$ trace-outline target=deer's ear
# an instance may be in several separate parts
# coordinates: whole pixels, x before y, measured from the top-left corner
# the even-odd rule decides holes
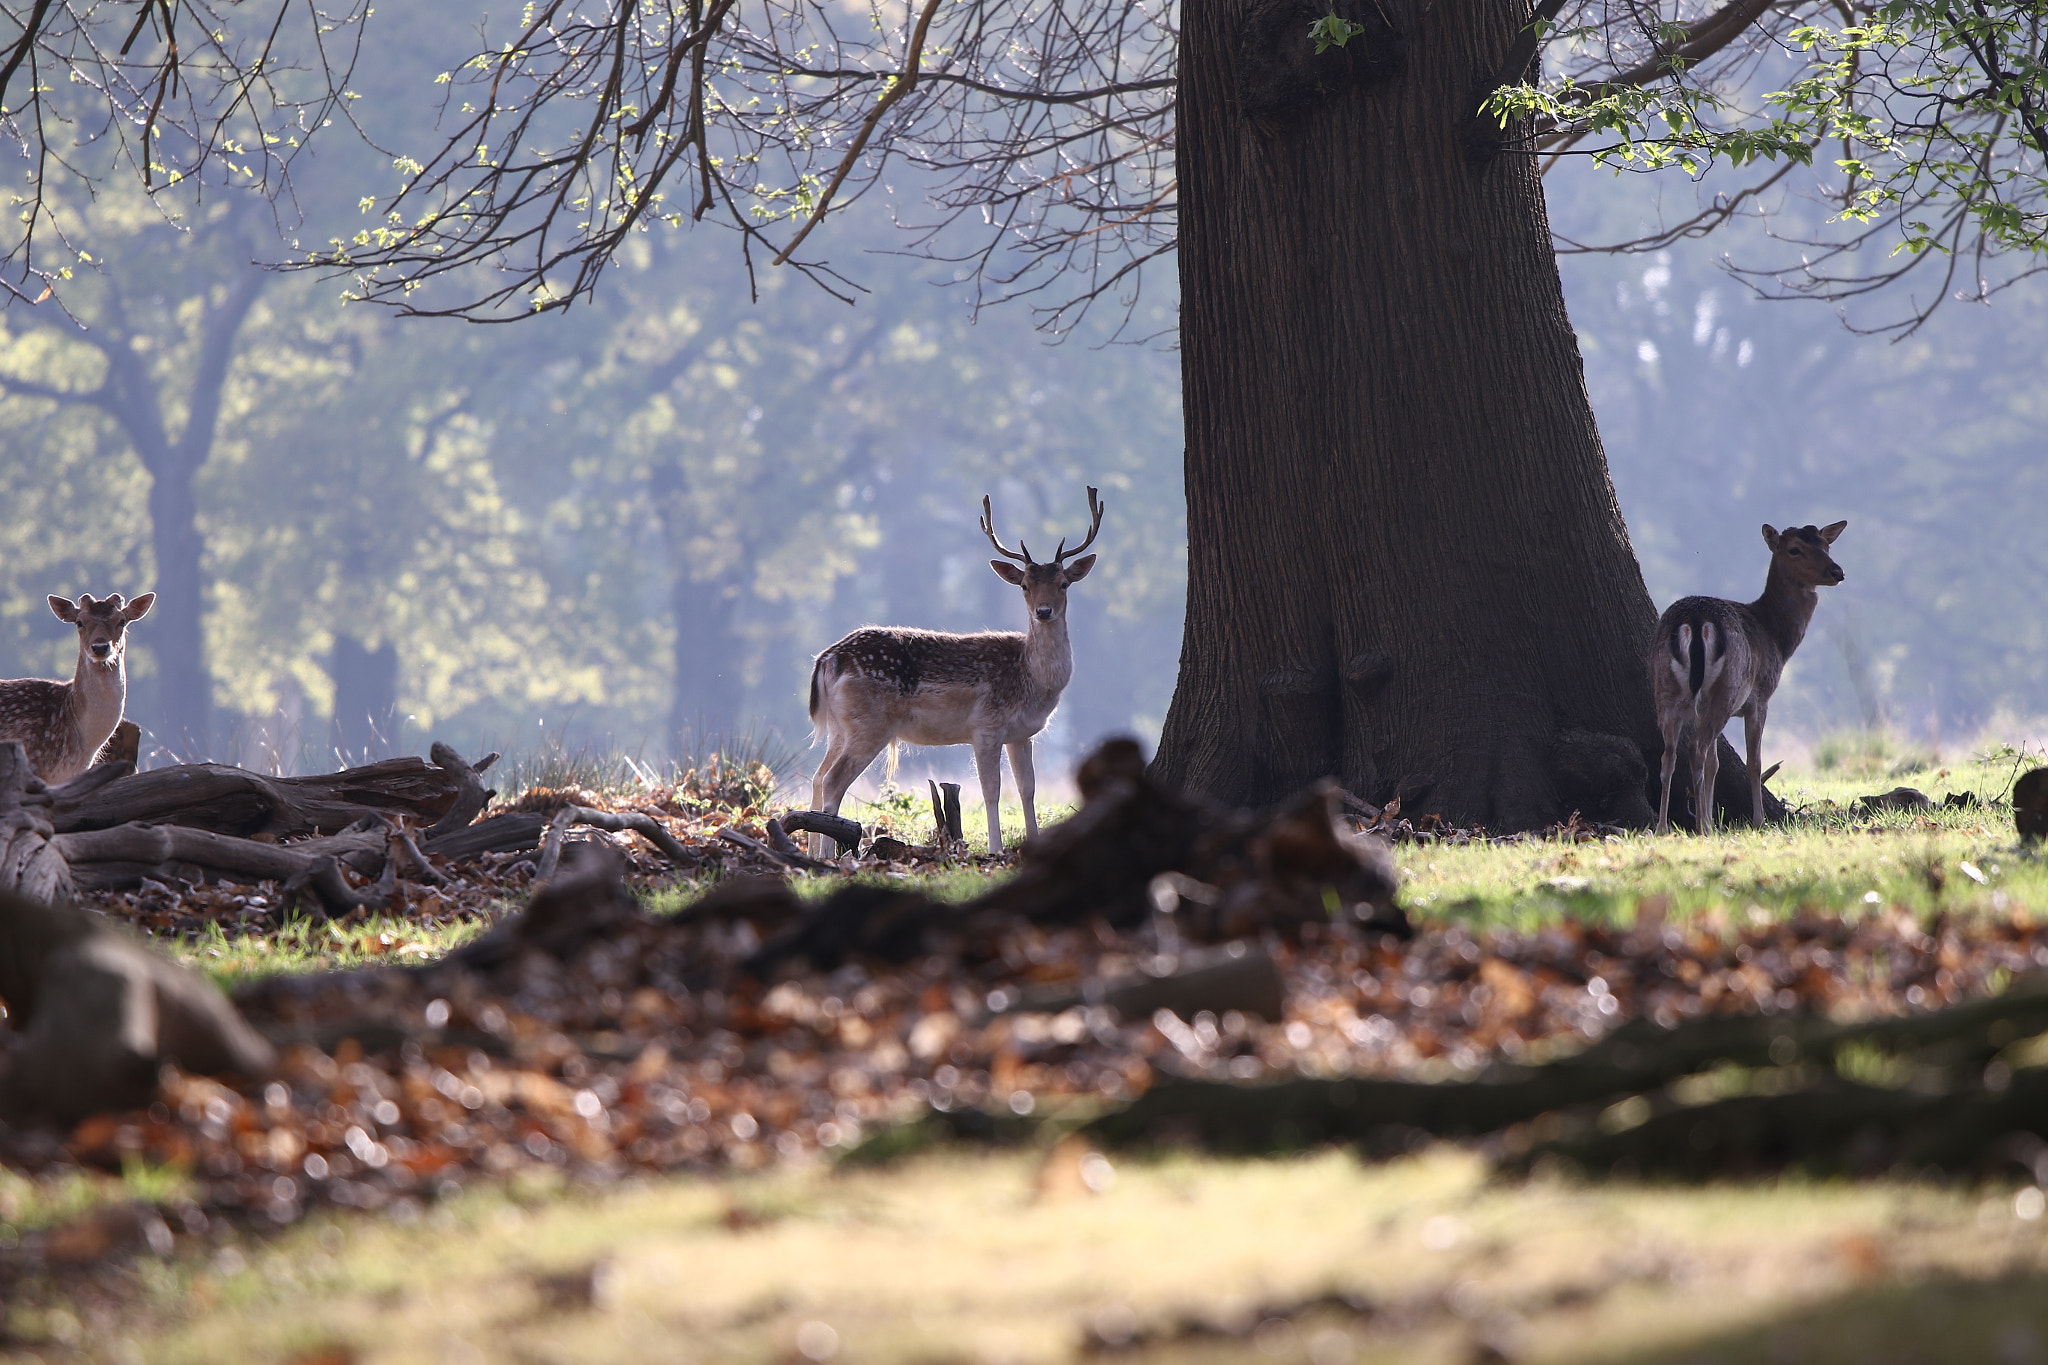
[[[155,592],[140,595],[127,604],[121,613],[125,620],[132,623],[145,617],[152,607],[155,599]]]
[[[77,624],[79,613],[78,607],[68,600],[52,594],[47,598],[51,609],[58,618],[68,624]]]
[[[1093,553],[1074,561],[1063,570],[1065,581],[1070,584],[1083,578],[1092,570],[1097,558]]]
[[[1770,524],[1763,524],[1762,529],[1762,536],[1768,548],[1774,552],[1779,548],[1780,540],[1780,535]]]
[[[1832,545],[1846,527],[1847,523],[1846,519],[1820,529],[1819,534],[1826,543]]]
[[[1000,577],[1014,586],[1022,587],[1025,582],[1025,576],[1022,570],[1013,564],[1003,560],[990,560],[990,566]]]

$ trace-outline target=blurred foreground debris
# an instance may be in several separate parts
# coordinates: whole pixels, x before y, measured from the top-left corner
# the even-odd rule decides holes
[[[169,1062],[193,1071],[263,1078],[276,1062],[272,1048],[243,1022],[219,991],[197,974],[175,964],[102,918],[77,909],[40,903],[0,890],[0,996],[7,1003],[8,1051],[0,1077],[0,1121],[42,1119],[70,1123],[90,1114],[146,1104],[155,1096],[159,1068]]]
[[[1341,1142],[1395,1154],[1426,1138],[1494,1135],[1497,1154],[1517,1169],[1550,1155],[1595,1172],[1698,1178],[1797,1168],[1820,1174],[1874,1174],[1891,1171],[1985,1174],[2016,1164],[2032,1178],[2048,1181],[2048,999],[2048,972],[2034,972],[1998,996],[1923,1014],[1846,1024],[1815,1016],[1737,1015],[1669,1025],[1634,1019],[1583,1050],[1541,1065],[1496,1060],[1465,1079],[1433,1081],[1372,1078],[1294,1079],[1255,1088],[1195,1080],[1169,1081],[1089,1127],[1089,1135],[1108,1144],[1168,1140],[1231,1152],[1269,1152]]]
[[[2048,767],[2036,767],[2018,778],[2014,786],[2012,798],[2018,835],[2025,841],[2038,841],[2048,837]]]

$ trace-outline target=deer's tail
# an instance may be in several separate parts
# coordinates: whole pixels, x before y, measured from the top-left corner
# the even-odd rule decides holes
[[[814,662],[809,684],[808,715],[813,725],[813,741],[829,739],[828,728],[821,715],[822,691],[821,682],[828,655],[822,653]]]
[[[1719,626],[1712,620],[1680,622],[1670,638],[1674,672],[1682,674],[1696,710],[1702,693],[1719,678],[1725,661],[1725,638]]]

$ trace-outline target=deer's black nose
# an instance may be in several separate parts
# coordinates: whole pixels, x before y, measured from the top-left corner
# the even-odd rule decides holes
[[[1054,614],[1053,608],[1049,607],[1040,607],[1036,609],[1036,618],[1042,621],[1048,621],[1052,619]]]
[[[90,647],[91,652],[95,658],[104,659],[110,655],[112,648],[110,642],[94,642]]]
[[[1844,581],[1845,575],[1843,571],[1837,565],[1832,568],[1831,583],[1838,584]]]

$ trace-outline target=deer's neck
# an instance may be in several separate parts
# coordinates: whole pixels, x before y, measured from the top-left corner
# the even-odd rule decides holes
[[[106,663],[95,662],[85,650],[81,649],[72,682],[72,706],[79,728],[88,742],[95,747],[107,739],[121,720],[125,705],[125,650]]]
[[[1773,561],[1763,595],[1750,605],[1750,610],[1780,650],[1782,656],[1789,658],[1803,640],[1817,605],[1818,597],[1816,589],[1796,582]]]
[[[1063,691],[1072,676],[1072,654],[1065,620],[1063,616],[1050,621],[1032,620],[1025,636],[1023,655],[1024,672],[1034,688],[1056,695]]]

